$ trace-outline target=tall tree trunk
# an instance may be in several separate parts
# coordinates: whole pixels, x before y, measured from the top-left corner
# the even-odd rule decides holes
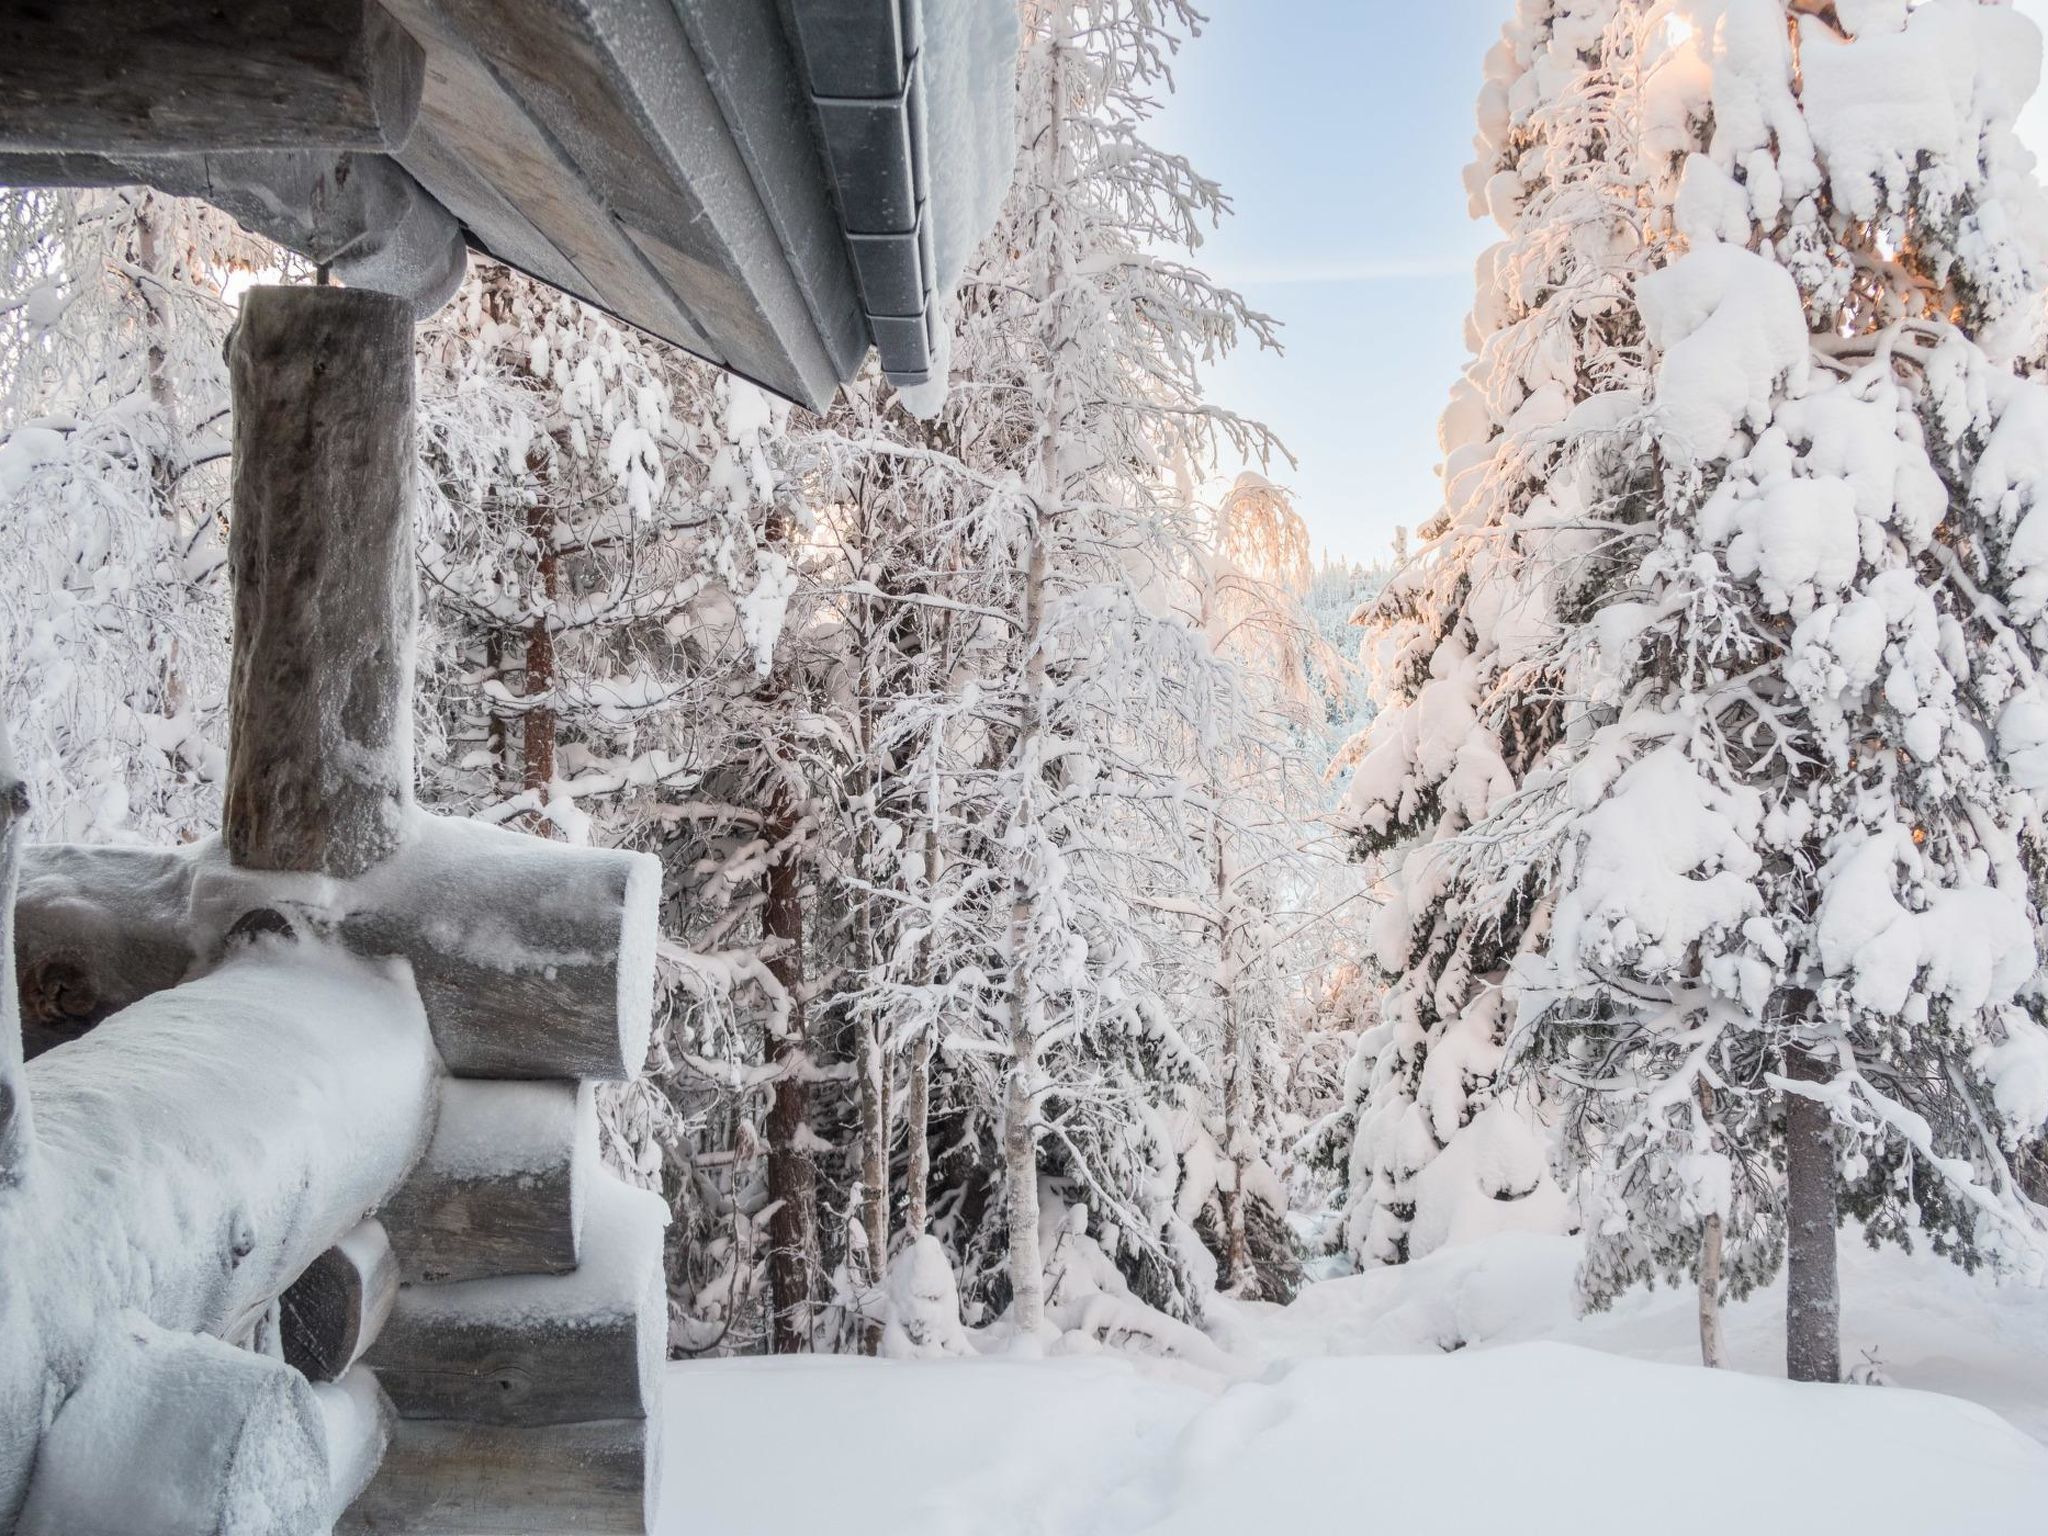
[[[1213,986],[1221,1018],[1221,1043],[1224,1122],[1224,1154],[1231,1171],[1231,1182],[1222,1192],[1224,1255],[1222,1282],[1227,1293],[1255,1299],[1260,1289],[1250,1261],[1247,1231],[1246,1196],[1248,1129],[1245,1124],[1247,1091],[1240,1013],[1238,1009],[1232,958],[1235,935],[1232,904],[1234,900],[1225,834],[1220,812],[1212,820],[1212,857],[1217,918],[1218,956]],[[1211,781],[1212,800],[1221,790]]]
[[[527,531],[538,551],[537,574],[540,591],[550,612],[537,617],[527,630],[524,695],[533,700],[551,695],[558,679],[555,637],[551,626],[552,610],[559,591],[559,556],[554,545],[553,520],[544,500],[539,498],[527,511]],[[529,829],[539,836],[552,837],[560,835],[544,809],[555,776],[558,716],[551,704],[531,704],[523,714],[522,790],[535,794],[541,805],[528,819]],[[545,449],[534,449],[528,460],[528,468],[542,485],[547,481],[548,459]]]
[[[813,1279],[819,1267],[815,1169],[811,1159],[806,1076],[810,1065],[804,997],[804,916],[799,821],[786,791],[779,790],[768,833],[777,851],[764,876],[763,935],[773,950],[768,966],[789,999],[783,1030],[769,1032],[766,1057],[778,1071],[767,1121],[768,1194],[771,1203],[769,1273],[772,1306],[771,1347],[775,1353],[807,1352],[811,1347],[814,1306]]]
[[[32,1146],[32,1122],[24,1071],[22,1024],[15,965],[14,908],[18,871],[30,805],[27,786],[17,770],[4,726],[0,726],[0,1192],[22,1182],[28,1173]]]
[[[1793,1381],[1840,1381],[1839,1294],[1837,1267],[1837,1167],[1831,1117],[1825,1106],[1799,1093],[1784,1094],[1787,1176],[1787,1374]],[[1832,1080],[1827,1064],[1795,1045],[1785,1053],[1785,1078],[1799,1082],[1823,1083]]]
[[[1042,875],[1028,846],[1013,878],[1008,938],[1010,1062],[1005,1080],[1003,1133],[1009,1268],[1014,1300],[1014,1338],[1035,1339],[1045,1330],[1043,1267],[1040,1249],[1036,1113],[1040,1073],[1039,1050],[1044,1008],[1037,969],[1038,882]],[[1046,682],[1041,611],[1048,558],[1042,534],[1034,527],[1024,590],[1026,660],[1019,734],[1013,767],[1018,780],[1018,821],[1027,825],[1036,816],[1043,733],[1043,693]]]
[[[1044,377],[1023,592],[1020,637],[1024,660],[1018,729],[1013,754],[1016,800],[1014,832],[1022,834],[1037,821],[1046,721],[1045,606],[1052,525],[1064,496],[1058,461],[1063,418],[1060,398],[1064,339],[1059,298],[1066,278],[1065,242],[1058,217],[1064,110],[1063,61],[1072,24],[1070,0],[1058,0],[1052,17],[1047,76],[1047,123],[1040,141],[1045,263],[1039,297],[1044,309]],[[1037,967],[1041,868],[1034,863],[1028,836],[1019,838],[1024,857],[1013,875],[1008,939],[1010,1063],[1005,1081],[1003,1130],[1009,1270],[1013,1291],[1013,1338],[1035,1341],[1045,1332],[1043,1260],[1040,1248],[1037,1140],[1044,1002]]]
[[[1720,1289],[1724,1241],[1724,1225],[1721,1213],[1707,1215],[1703,1222],[1701,1254],[1698,1272],[1698,1323],[1702,1362],[1708,1368],[1720,1368],[1725,1364],[1720,1315]],[[1711,1125],[1714,1102],[1712,1089],[1704,1081],[1698,1087],[1698,1098],[1702,1113]]]
[[[880,1286],[888,1259],[889,1123],[888,1066],[875,1014],[865,1008],[855,1010],[856,1056],[861,1145],[860,1217],[865,1250],[860,1279],[868,1287]],[[855,718],[860,768],[856,782],[857,815],[853,852],[858,888],[854,893],[856,988],[871,985],[878,964],[872,894],[876,886],[874,827],[878,779],[873,711],[880,684],[874,663],[877,640],[873,605],[864,597],[858,605],[856,622],[863,658]],[[864,1318],[859,1343],[862,1354],[875,1355],[880,1348],[883,1321],[879,1313]]]
[[[930,1101],[930,1066],[934,1043],[932,1029],[927,1026],[912,1047],[905,1118],[906,1156],[905,1230],[911,1242],[923,1236],[927,1228],[930,1170],[929,1129]],[[936,894],[943,867],[940,834],[935,742],[931,784],[927,798],[927,824],[924,836],[924,896],[929,905],[928,932],[922,945],[917,977],[921,985],[929,985],[936,977]]]

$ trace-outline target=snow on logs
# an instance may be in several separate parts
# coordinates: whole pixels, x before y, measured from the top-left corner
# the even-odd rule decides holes
[[[403,967],[363,961],[327,946],[270,936],[242,946],[211,974],[138,1002],[79,1040],[28,1063],[25,1075],[34,1113],[35,1158],[29,1174],[0,1203],[0,1415],[0,1530],[19,1507],[32,1461],[45,1401],[62,1401],[52,1432],[61,1426],[94,1377],[117,1370],[126,1345],[107,1320],[135,1316],[168,1331],[245,1338],[283,1290],[405,1178],[429,1132],[436,1074],[427,1023]],[[122,1441],[99,1442],[101,1463],[130,1449]],[[111,1529],[174,1529],[143,1524]]]
[[[666,1340],[660,1202],[599,1172],[590,1080],[631,1077],[647,1052],[661,869],[648,855],[570,847],[418,812],[411,802],[411,337],[404,301],[358,289],[300,288],[249,293],[230,350],[236,436],[230,753],[223,836],[187,850],[35,848],[0,966],[17,954],[37,1057],[23,1066],[10,976],[0,1071],[0,1254],[0,1335],[0,1532],[29,1500],[48,1531],[254,1532],[290,1536],[327,1527],[418,1532],[553,1528],[646,1530],[655,1504],[657,1375]],[[158,1418],[177,1467],[116,1497],[79,1473],[88,1446],[100,1466],[141,1457]],[[185,1467],[219,1497],[184,1497]],[[280,1359],[228,1347],[275,1341]],[[184,1399],[150,1382],[195,1383]]]
[[[585,1180],[596,1165],[596,1114],[590,1088],[570,1082],[452,1080],[444,1085],[439,1122],[428,1152],[384,1209],[385,1220],[402,1235],[401,1274],[406,1283],[436,1285],[491,1277],[556,1274],[576,1269],[580,1254]]]
[[[72,1037],[137,998],[175,984],[218,952],[233,924],[254,908],[280,907],[362,956],[408,960],[444,1063],[455,1076],[620,1080],[639,1072],[648,1043],[660,874],[658,861],[638,852],[564,847],[512,831],[414,812],[395,856],[353,881],[254,873],[235,868],[215,842],[182,849],[33,845],[26,851],[16,920],[20,990],[30,1050]]]

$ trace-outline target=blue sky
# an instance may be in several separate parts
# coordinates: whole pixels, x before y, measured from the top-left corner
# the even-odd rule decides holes
[[[1512,7],[1504,0],[1197,0],[1211,17],[1203,36],[1182,53],[1177,92],[1156,124],[1159,142],[1185,153],[1233,197],[1237,210],[1197,258],[1282,322],[1285,356],[1239,354],[1211,373],[1212,398],[1275,426],[1300,461],[1270,472],[1291,488],[1319,546],[1367,560],[1387,551],[1396,524],[1420,525],[1438,504],[1436,418],[1466,357],[1461,328],[1473,294],[1473,260],[1496,233],[1492,224],[1468,219],[1462,183],[1483,59]],[[2024,137],[2048,160],[2048,101],[2038,96],[2020,123]],[[2019,10],[2048,25],[2048,0],[2018,0]]]
[[[1472,297],[1472,265],[1494,228],[1468,219],[1462,183],[1483,59],[1510,8],[1509,0],[1205,0],[1210,24],[1181,57],[1176,92],[1157,124],[1157,138],[1223,183],[1237,210],[1198,255],[1199,262],[1284,323],[1285,356],[1240,354],[1212,372],[1212,398],[1274,425],[1301,462],[1270,472],[1290,487],[1319,545],[1367,560],[1387,551],[1395,525],[1424,522],[1437,503],[1435,420],[1465,358],[1461,327]]]

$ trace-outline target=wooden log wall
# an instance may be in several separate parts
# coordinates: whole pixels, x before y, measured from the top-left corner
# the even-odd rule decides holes
[[[411,806],[411,317],[403,299],[325,287],[252,290],[229,348],[235,415],[235,634],[228,785],[222,838],[188,851],[37,849],[29,861],[19,948],[29,1011],[57,1042],[24,1066],[0,1054],[0,1252],[37,1257],[0,1267],[0,1324],[34,1329],[51,1356],[0,1378],[0,1532],[26,1500],[35,1532],[90,1536],[250,1529],[237,1467],[267,1465],[283,1483],[267,1533],[364,1532],[651,1531],[656,1517],[666,1308],[660,1246],[666,1206],[600,1170],[592,1082],[637,1073],[648,1048],[660,865],[646,854],[560,848],[516,833],[424,816]],[[164,1446],[160,1476],[112,1481],[89,1470],[148,1450]],[[120,1294],[78,1296],[74,1275],[125,1275]],[[107,1322],[127,1307],[146,1319],[141,1334]],[[63,1404],[41,1433],[52,1380]]]

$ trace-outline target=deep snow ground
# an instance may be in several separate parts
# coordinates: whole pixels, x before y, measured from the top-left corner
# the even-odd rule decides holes
[[[1511,1236],[1444,1252],[1404,1269],[1321,1283],[1291,1307],[1223,1306],[1214,1329],[1246,1367],[1242,1380],[1106,1356],[901,1363],[835,1359],[706,1362],[671,1366],[665,1463],[667,1529],[744,1536],[832,1530],[838,1536],[1214,1536],[1370,1529],[1420,1536],[1806,1531],[1864,1536],[1999,1536],[2040,1531],[2047,1502],[2048,1404],[2048,1293],[1990,1285],[1928,1256],[1872,1255],[1844,1237],[1845,1358],[1874,1347],[1893,1387],[1809,1388],[1768,1376],[1779,1341],[1775,1293],[1730,1309],[1727,1332],[1736,1370],[1712,1374],[1696,1367],[1690,1294],[1659,1292],[1583,1321],[1570,1315],[1571,1241]]]

